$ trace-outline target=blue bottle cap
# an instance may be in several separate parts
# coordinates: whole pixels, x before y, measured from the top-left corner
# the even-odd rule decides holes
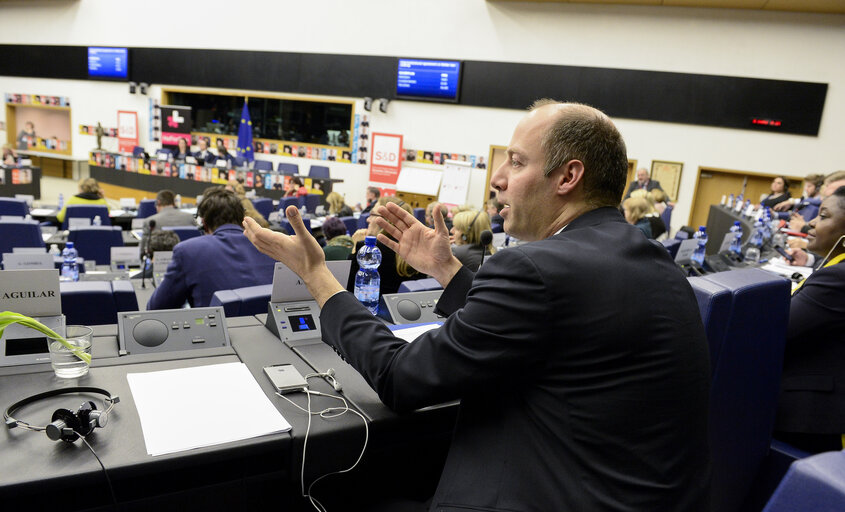
[[[376,236],[366,236],[365,241],[365,245],[367,246],[374,247],[376,246],[377,238]]]
[[[66,243],[66,248],[71,249],[74,247],[74,242],[70,242],[70,241]]]

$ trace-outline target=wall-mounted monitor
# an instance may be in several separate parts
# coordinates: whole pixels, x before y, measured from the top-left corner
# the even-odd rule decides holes
[[[88,47],[88,74],[89,78],[113,80],[124,80],[128,79],[128,48],[100,47]]]
[[[462,62],[458,61],[399,58],[398,63],[396,85],[396,98],[415,99],[450,102],[457,102],[459,98]]]

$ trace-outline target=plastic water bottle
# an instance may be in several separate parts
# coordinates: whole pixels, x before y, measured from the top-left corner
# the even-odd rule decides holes
[[[365,245],[358,251],[357,258],[360,268],[356,274],[354,292],[355,297],[373,314],[377,314],[378,310],[380,287],[380,276],[377,270],[381,262],[382,258],[381,251],[376,245],[376,236],[367,236],[365,240]]]
[[[59,256],[62,254],[61,253],[58,248],[57,244],[52,244],[48,252],[50,254],[55,257],[55,256]]]
[[[692,255],[691,260],[701,266],[703,266],[705,257],[706,246],[708,239],[705,226],[700,226],[698,231],[694,232],[693,238],[696,239],[698,244]]]
[[[734,202],[734,195],[732,192],[728,197],[726,205],[729,209],[733,208]]]
[[[61,193],[59,193],[58,200],[58,210],[61,210],[64,206],[64,201],[63,194]]]
[[[735,212],[741,212],[742,210],[743,205],[744,201],[744,197],[743,194],[739,194],[737,198],[736,203],[734,209]]]
[[[102,221],[100,216],[98,215],[96,216],[95,216],[92,222],[92,225],[95,226],[100,226],[102,225]]]
[[[66,280],[74,281],[78,281],[79,277],[77,262],[78,253],[74,246],[74,242],[67,242],[66,246],[62,253],[63,261],[61,272],[62,277]]]
[[[741,249],[742,229],[740,221],[735,221],[733,226],[730,228],[730,232],[734,233],[734,238],[731,243],[729,250],[739,256],[741,256]]]
[[[763,223],[759,220],[755,222],[754,229],[751,235],[747,249],[746,248],[745,260],[752,263],[759,262],[763,240]]]
[[[175,207],[178,208],[176,209],[181,208],[181,200],[182,202],[181,194],[177,194],[175,198]]]

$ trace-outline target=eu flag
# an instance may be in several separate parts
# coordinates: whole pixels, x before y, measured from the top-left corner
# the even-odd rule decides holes
[[[238,133],[237,149],[238,155],[244,157],[248,163],[254,161],[253,145],[252,126],[247,105],[246,99],[245,101],[242,112]]]

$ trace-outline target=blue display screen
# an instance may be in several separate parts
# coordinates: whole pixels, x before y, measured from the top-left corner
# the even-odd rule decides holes
[[[88,47],[88,76],[94,78],[119,79],[126,79],[128,76],[128,48]]]
[[[446,101],[457,101],[459,94],[461,67],[461,61],[452,61],[400,58],[398,62],[396,89],[396,96],[402,98],[410,98]]]

